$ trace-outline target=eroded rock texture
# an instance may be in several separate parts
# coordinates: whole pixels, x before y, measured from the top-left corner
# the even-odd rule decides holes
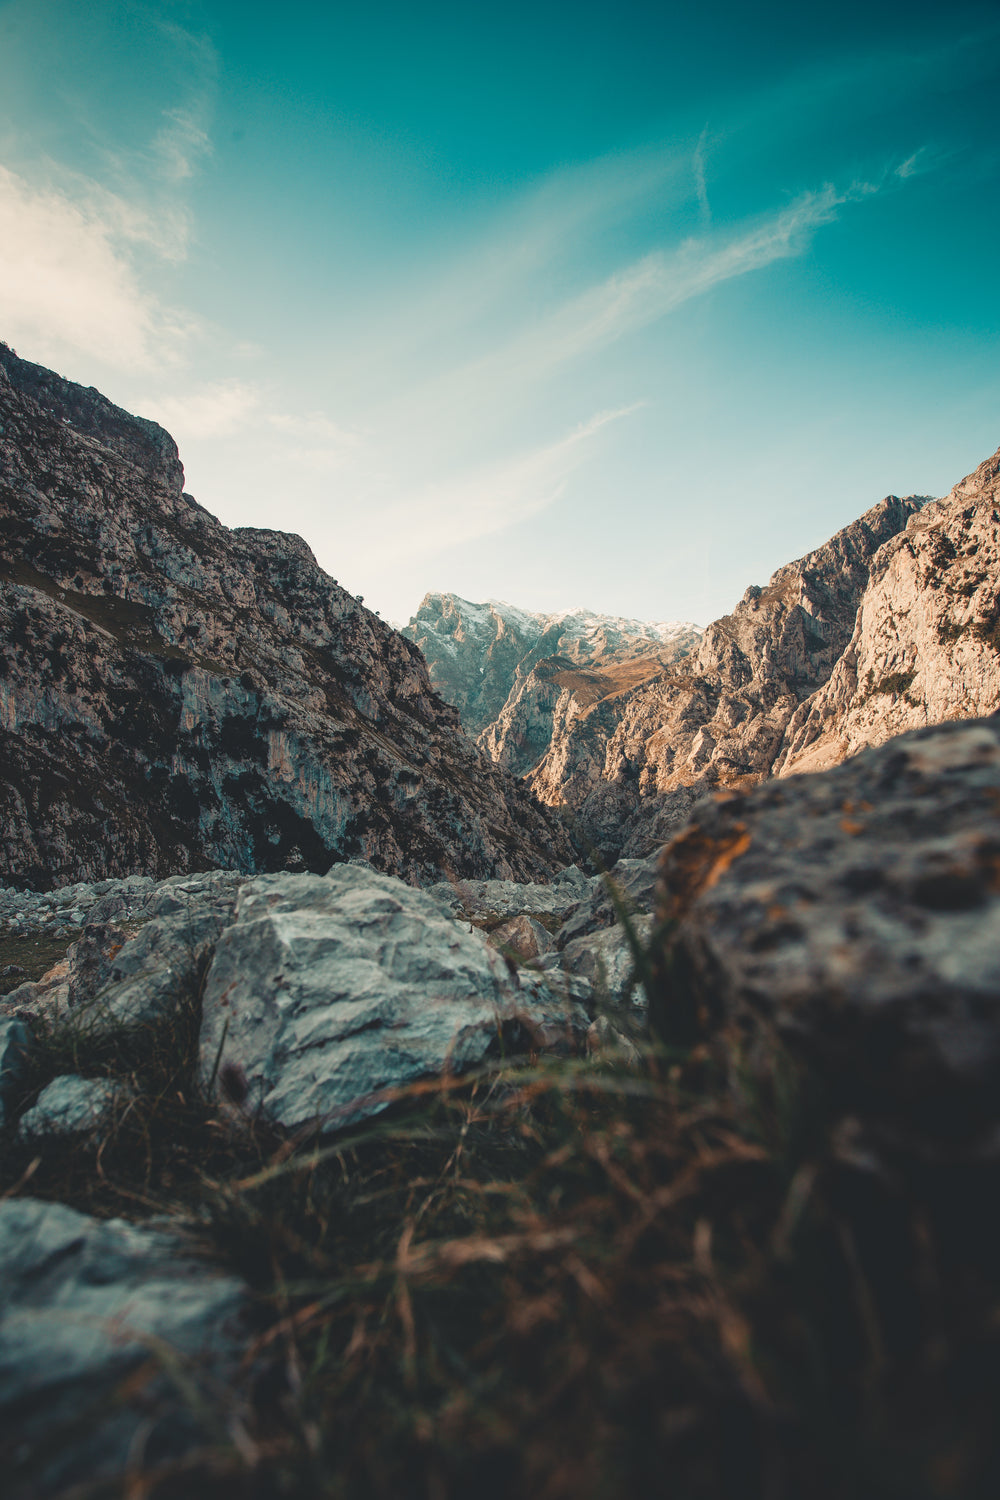
[[[697,648],[702,632],[688,621],[645,622],[576,610],[547,615],[520,610],[499,600],[477,605],[452,594],[428,593],[404,633],[420,647],[428,663],[432,681],[445,698],[459,708],[464,726],[500,765],[520,776],[532,770],[549,748],[555,731],[554,714],[567,687],[591,702],[651,677],[666,663],[680,659]]]
[[[457,714],[435,694],[418,650],[368,611],[319,568],[305,541],[281,532],[226,528],[182,491],[183,473],[172,438],[155,424],[132,417],[101,396],[21,360],[0,344],[0,711],[5,767],[0,796],[0,880],[39,888],[136,872],[159,875],[220,865],[248,872],[286,868],[322,872],[336,859],[359,855],[412,881],[453,873],[471,877],[543,878],[571,856],[563,834],[524,790],[478,752],[459,730]]]
[[[1000,707],[1000,450],[948,493],[910,518],[904,530],[878,552],[850,641],[826,684],[799,709],[790,724],[776,769],[784,773],[823,768],[911,728],[989,713]]]
[[[564,640],[555,654],[540,654],[548,637],[542,637],[518,666],[506,700],[479,738],[496,760],[521,774],[543,803],[567,806],[583,840],[597,847],[606,858],[646,855],[684,823],[697,797],[712,786],[752,784],[771,773],[796,710],[828,679],[851,637],[874,557],[921,510],[923,499],[887,497],[813,553],[776,571],[766,588],[751,587],[732,613],[710,625],[699,640],[694,626],[668,643],[669,626],[650,626],[645,641],[635,621],[616,636],[593,634],[574,649]],[[516,612],[497,624],[488,606],[467,606],[446,596],[429,596],[409,631],[428,651],[433,681],[478,722],[495,709],[502,681],[492,659],[516,635]],[[475,695],[476,662],[483,666],[483,688]]]
[[[243,1283],[206,1263],[178,1233],[136,1226],[119,1219],[99,1221],[59,1204],[21,1198],[0,1202],[0,1459],[5,1467],[5,1493],[15,1500],[33,1500],[84,1483],[90,1493],[104,1481],[117,1486],[131,1460],[163,1461],[207,1439],[197,1417],[211,1411],[220,1377],[232,1376],[248,1330],[248,1291]],[[168,1378],[172,1366],[182,1372],[188,1388]]]
[[[916,1154],[954,1152],[971,1159],[1000,1152],[1000,722],[995,718],[914,731],[819,775],[775,779],[751,792],[703,800],[690,824],[663,854],[660,917],[678,923],[665,1021],[682,1025],[692,1004],[706,1027],[733,1019],[742,1023],[772,1061],[774,1033],[821,1078],[832,1108],[858,1116],[871,1138],[892,1139]]]

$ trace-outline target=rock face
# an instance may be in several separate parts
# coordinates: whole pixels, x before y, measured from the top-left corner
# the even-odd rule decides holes
[[[586,1031],[584,1013],[528,972],[511,972],[495,950],[443,914],[432,897],[375,873],[346,866],[333,870],[327,878],[281,875],[259,877],[242,888],[232,922],[217,942],[204,990],[201,1053],[203,1086],[210,1088],[217,1077],[239,1077],[248,1105],[285,1128],[320,1121],[323,1129],[335,1129],[383,1109],[392,1090],[428,1076],[464,1071],[501,1047],[503,1034],[522,1027],[538,1042],[572,1047]]]
[[[915,731],[820,775],[773,780],[755,791],[701,802],[689,827],[664,851],[660,916],[679,923],[673,954],[674,989],[663,1012],[668,1026],[693,1009],[708,1022],[735,1018],[765,1037],[771,1028],[823,1081],[833,1107],[856,1114],[874,1138],[889,1133],[911,1153],[952,1151],[972,1160],[1000,1150],[1000,724],[996,718]]]
[[[499,600],[476,605],[453,594],[428,593],[403,633],[418,645],[426,658],[433,683],[447,701],[457,705],[467,732],[476,735],[495,761],[520,776],[531,769],[547,750],[552,737],[554,708],[564,687],[579,681],[580,692],[601,695],[654,674],[661,664],[679,659],[697,647],[701,634],[697,625],[675,621],[649,623],[577,610],[547,615],[523,611]]]
[[[176,1234],[138,1227],[120,1220],[98,1221],[61,1205],[22,1198],[0,1202],[0,1460],[4,1462],[5,1492],[15,1500],[30,1500],[80,1482],[121,1477],[130,1456],[154,1462],[205,1439],[182,1398],[161,1372],[156,1347],[165,1348],[195,1392],[233,1370],[245,1335],[246,1287],[199,1260]],[[205,1391],[204,1410],[212,1398]]]
[[[813,553],[776,571],[766,588],[750,587],[733,613],[707,627],[697,649],[667,662],[651,643],[633,657],[622,656],[625,646],[572,663],[565,653],[540,659],[517,676],[506,701],[479,740],[499,762],[519,772],[544,803],[568,806],[579,832],[607,858],[646,854],[684,823],[697,796],[714,787],[746,787],[772,775],[824,768],[910,728],[990,712],[1000,706],[1000,519],[1000,451],[940,500],[887,497]],[[474,606],[446,607],[438,610],[451,633],[423,628],[432,645],[432,676],[445,692],[470,692],[467,671],[456,689],[457,665],[471,659],[461,641],[473,637]],[[496,692],[468,699],[479,717],[494,707]]]
[[[0,344],[0,717],[6,770],[0,794],[0,880],[40,888],[137,873],[156,875],[220,866],[243,870],[325,870],[335,860],[357,855],[415,881],[444,875],[543,877],[571,856],[563,833],[518,785],[478,753],[460,731],[456,713],[433,692],[420,653],[324,574],[301,538],[273,531],[225,528],[186,494],[175,444],[163,430],[112,405],[105,398],[20,359]]]
[[[591,840],[608,853],[641,854],[669,835],[687,816],[696,794],[712,786],[752,783],[769,774],[794,711],[827,677],[850,639],[874,555],[920,507],[920,500],[887,498],[811,554],[778,570],[766,588],[750,587],[732,614],[708,626],[696,655],[660,669],[648,681],[592,702],[568,689],[557,706],[551,749],[527,780],[542,800],[554,804],[564,799]]]
[[[790,724],[776,768],[780,774],[827,767],[869,745],[877,745],[909,728],[989,713],[1000,707],[1000,450],[944,497],[910,518],[904,530],[878,552],[850,641],[827,683],[799,708]]]
[[[512,965],[467,920],[457,920],[446,901],[363,866],[344,864],[324,877],[283,873],[252,878],[225,871],[173,877],[153,888],[131,934],[102,921],[89,924],[63,961],[38,982],[23,984],[0,1001],[0,1043],[8,1072],[0,1078],[0,1103],[16,1095],[19,1072],[32,1049],[32,1033],[56,1018],[73,1029],[80,1058],[99,1057],[104,1042],[127,1037],[136,1046],[196,1007],[200,1009],[200,1070],[204,1091],[230,1097],[235,1079],[239,1103],[283,1129],[316,1124],[331,1131],[384,1109],[392,1090],[421,1079],[466,1070],[496,1051],[527,1046],[579,1050],[588,1020],[576,997],[589,995],[588,986],[563,984],[561,970],[546,976]],[[99,1078],[58,1077],[21,1119],[21,1138],[97,1125],[102,1110],[121,1111],[129,1101]],[[577,871],[550,887],[499,882],[519,913],[549,892],[551,905],[567,913],[591,887]]]

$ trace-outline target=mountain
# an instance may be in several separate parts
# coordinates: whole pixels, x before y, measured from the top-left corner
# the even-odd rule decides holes
[[[790,722],[776,769],[781,774],[823,768],[912,728],[997,712],[1000,701],[1000,449],[940,500],[928,505],[876,556],[850,641],[825,685],[800,707]]]
[[[183,491],[183,470],[172,437],[156,424],[130,415],[102,396],[21,359],[0,343],[0,716],[6,769],[0,789],[0,880],[42,888],[136,872],[160,875],[221,865],[249,873],[282,869],[320,871],[352,855],[413,881],[445,876],[543,878],[573,857],[563,830],[523,787],[478,751],[460,730],[457,713],[433,691],[421,653],[322,571],[302,538],[254,528],[227,529]]]
[[[582,835],[608,858],[643,854],[667,837],[687,814],[696,796],[715,785],[747,785],[771,773],[796,710],[828,679],[850,640],[874,557],[921,510],[925,498],[889,496],[807,556],[778,569],[765,588],[751,586],[734,610],[701,633],[689,626],[642,626],[630,621],[613,648],[574,660],[567,651],[534,659],[516,672],[506,701],[479,739],[499,763],[519,772],[544,803],[568,806]],[[447,696],[457,678],[473,683],[482,640],[467,623],[482,618],[490,606],[450,607],[451,596],[429,596],[420,612],[432,616],[439,598],[445,628],[417,630],[421,615],[407,628],[412,639],[430,635],[434,648],[428,658],[434,684]],[[493,688],[491,697],[472,700],[479,714],[497,699]],[[441,667],[443,640],[451,640],[447,673]],[[671,642],[657,633],[677,631]]]
[[[533,769],[551,745],[555,713],[563,686],[574,686],[597,697],[643,681],[696,648],[703,632],[690,622],[669,621],[652,623],[599,614],[583,609],[550,614],[527,612],[499,600],[476,605],[453,594],[428,593],[403,633],[422,649],[437,690],[459,709],[463,723],[498,764],[520,776]]]

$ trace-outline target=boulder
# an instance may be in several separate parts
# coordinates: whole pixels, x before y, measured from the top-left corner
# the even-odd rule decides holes
[[[625,929],[618,924],[572,940],[561,950],[561,961],[564,972],[587,980],[591,987],[595,1002],[618,1007],[632,1005],[639,1009],[645,1008],[644,990],[634,984],[634,959]],[[653,925],[651,916],[637,915],[631,919],[636,934],[643,944],[647,942]]]
[[[201,1437],[192,1408],[167,1376],[174,1362],[190,1391],[205,1397],[201,1410],[209,1410],[208,1384],[236,1367],[247,1300],[245,1285],[202,1261],[175,1232],[138,1227],[120,1220],[98,1221],[62,1205],[26,1199],[0,1201],[0,1453],[9,1500],[35,1500],[74,1483],[120,1480],[129,1461],[174,1457]]]
[[[612,885],[618,898],[630,913],[649,913],[653,909],[658,876],[660,849],[647,858],[624,858],[617,861],[605,877],[593,880],[586,897],[569,916],[558,934],[557,945],[561,950],[576,939],[613,926],[618,919],[608,882]]]
[[[73,1135],[100,1131],[118,1117],[131,1093],[125,1086],[107,1078],[84,1078],[77,1075],[60,1075],[44,1088],[35,1103],[21,1118],[18,1128],[18,1139],[24,1142],[46,1137]]]
[[[701,802],[687,830],[668,846],[662,860],[661,915],[679,923],[672,951],[673,1004],[704,1023],[735,1020],[758,1036],[776,1033],[820,1082],[833,1109],[859,1114],[870,1131],[904,1141],[910,1154],[1000,1155],[1000,720],[992,718],[911,732],[826,772],[771,782],[754,791]]]
[[[239,889],[247,877],[228,871],[210,871],[191,876],[176,876],[159,884],[145,906],[146,922],[130,940],[120,943],[125,934],[112,924],[99,924],[70,950],[67,998],[91,1038],[122,1029],[135,1030],[166,1021],[195,991],[221,933],[232,917]],[[29,987],[23,986],[9,998],[15,999]]]
[[[522,914],[505,922],[490,931],[488,941],[491,946],[502,952],[510,953],[513,957],[528,961],[537,958],[553,949],[553,938],[542,924],[526,914]]]
[[[233,1089],[267,1118],[286,1128],[317,1122],[331,1130],[385,1109],[394,1090],[421,1078],[468,1069],[523,1035],[542,1045],[578,1045],[587,1027],[581,1008],[560,998],[539,976],[518,969],[444,913],[434,897],[364,868],[338,865],[327,877],[280,875],[258,877],[240,889],[234,919],[219,938],[205,983],[200,1048],[203,1087]]]

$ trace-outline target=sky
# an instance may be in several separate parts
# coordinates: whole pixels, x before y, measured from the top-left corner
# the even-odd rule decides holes
[[[228,525],[270,526],[303,534],[325,569],[389,620],[406,621],[430,589],[550,611],[579,607],[642,619],[710,621],[780,565],[817,545],[887,493],[941,495],[1000,444],[997,247],[1000,242],[1000,16],[992,3],[782,3],[513,0],[259,4],[250,0],[0,0],[0,336],[20,353],[163,423],[179,442],[190,492]]]

